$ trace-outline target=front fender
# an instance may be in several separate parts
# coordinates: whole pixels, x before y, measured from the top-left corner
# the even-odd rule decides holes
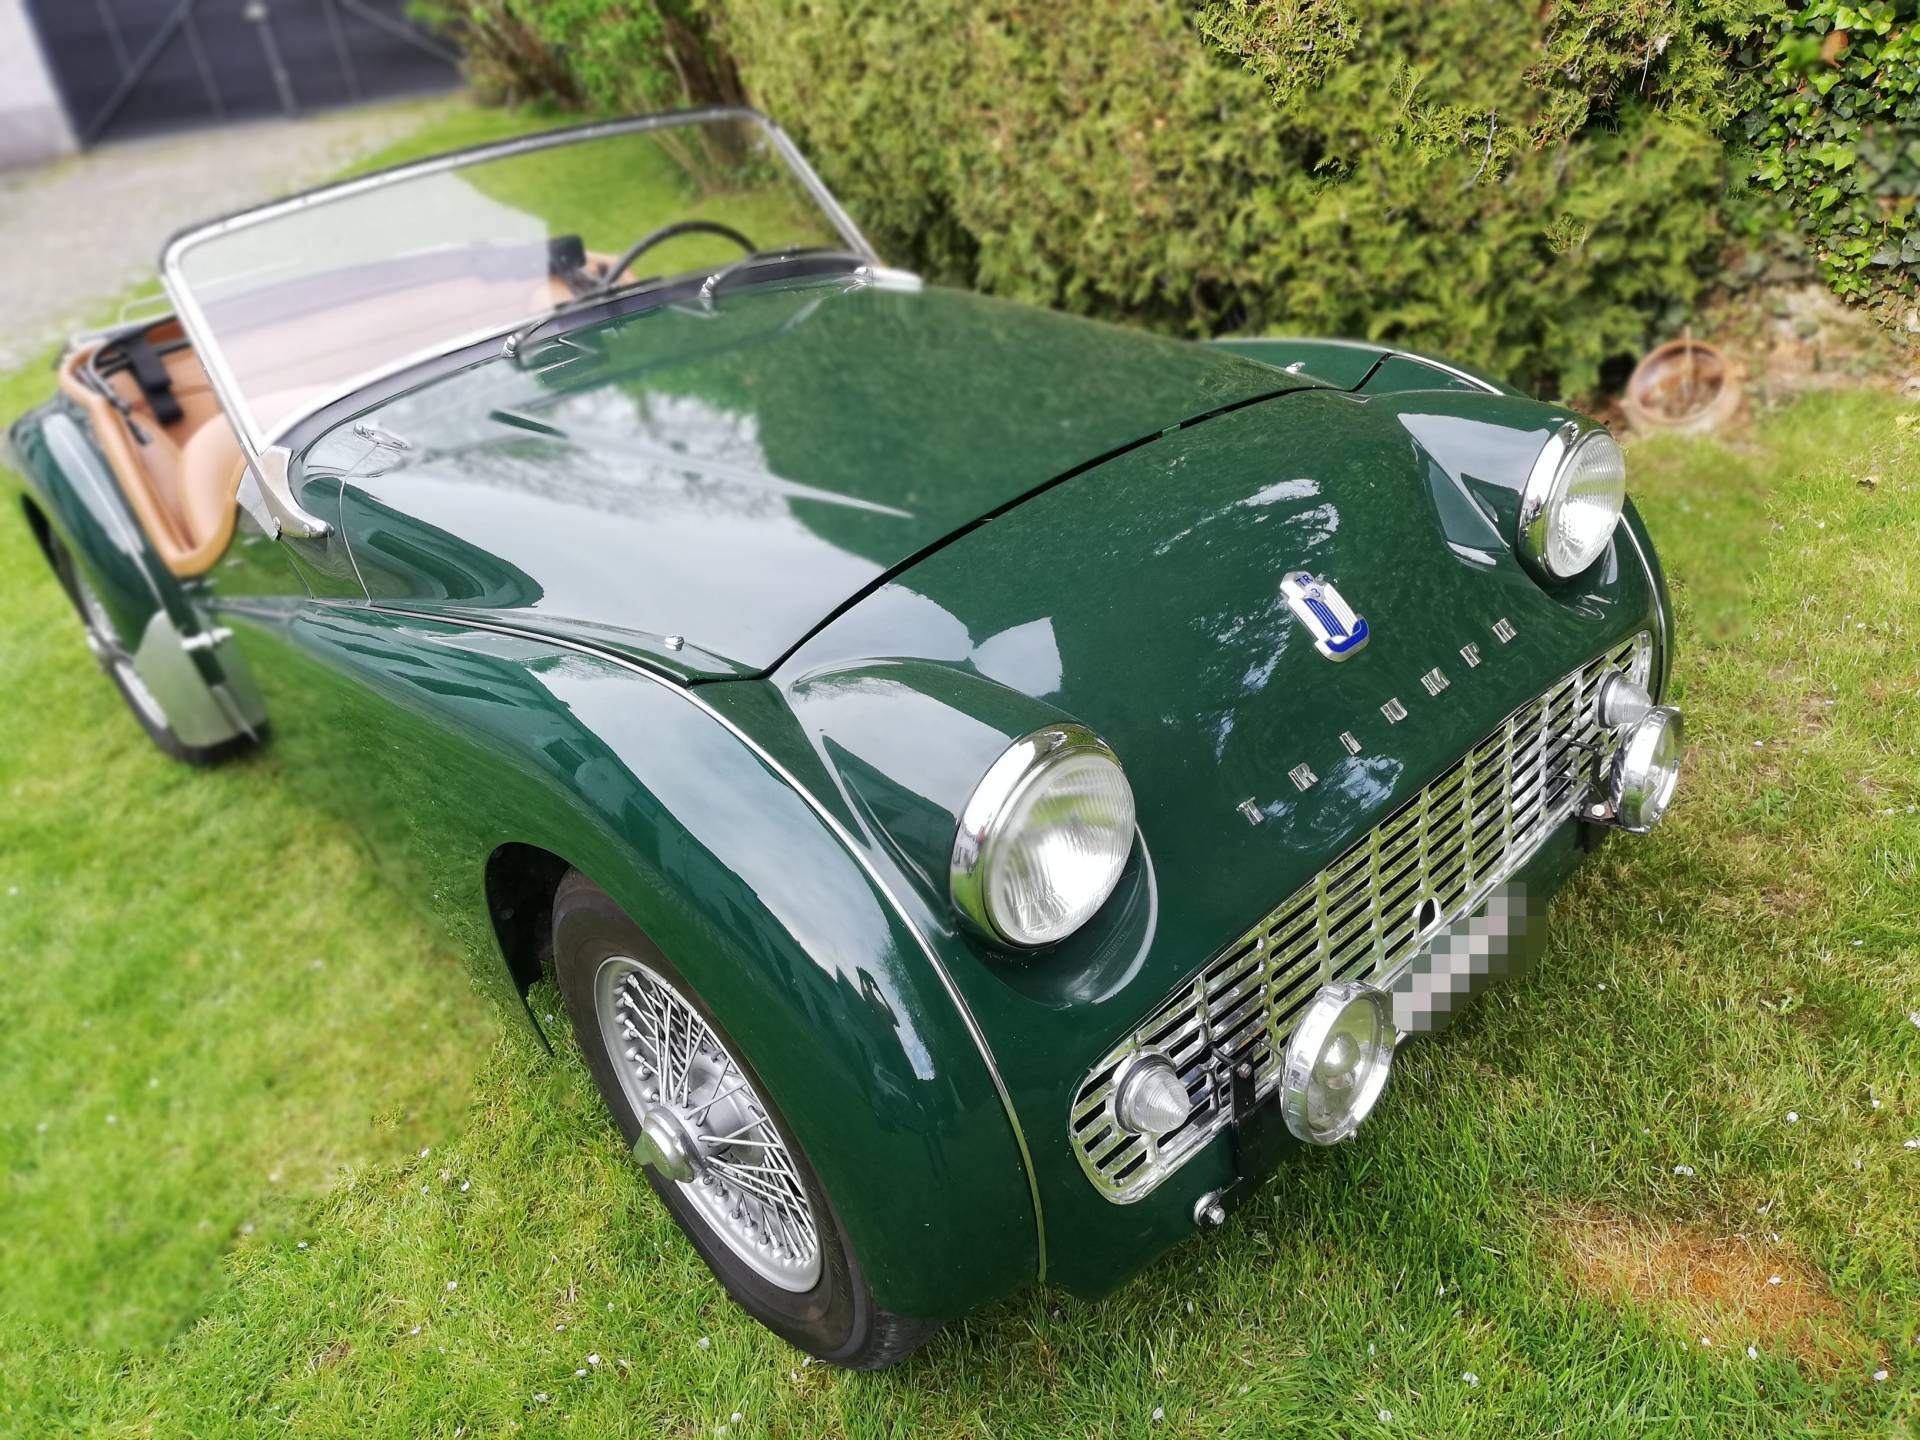
[[[563,857],[606,888],[698,988],[766,1082],[829,1190],[883,1306],[914,1317],[947,1318],[1015,1289],[1037,1273],[1036,1230],[1024,1165],[986,1059],[911,923],[793,780],[700,698],[635,666],[532,636],[486,631],[349,604],[230,607],[279,715],[305,717],[280,724],[281,755],[372,816],[381,858],[411,856],[402,882],[432,895],[474,956],[478,979],[513,1011],[527,1012],[493,937],[484,889],[485,860],[503,843],[530,844]]]

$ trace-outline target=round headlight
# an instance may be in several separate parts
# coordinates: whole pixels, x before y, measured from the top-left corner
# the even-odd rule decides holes
[[[1614,759],[1609,788],[1617,825],[1633,833],[1645,833],[1660,821],[1671,802],[1678,782],[1683,742],[1683,724],[1679,710],[1664,706],[1649,709],[1622,737]]]
[[[1615,440],[1603,429],[1583,429],[1572,421],[1553,434],[1537,459],[1522,492],[1517,546],[1523,560],[1545,578],[1562,579],[1577,575],[1589,567],[1605,549],[1622,514],[1625,498],[1624,458]]]
[[[950,884],[957,908],[990,935],[1009,944],[1030,947],[1056,942],[1077,930],[1105,903],[1118,881],[1132,845],[1136,813],[1130,787],[1112,749],[1085,727],[1063,722],[1015,741],[991,766],[963,810],[952,854]]]
[[[1372,987],[1352,981],[1326,985],[1311,999],[1297,1024],[1286,1051],[1280,1086],[1281,1106],[1286,1123],[1294,1136],[1310,1144],[1331,1145],[1351,1135],[1372,1110],[1386,1084],[1397,1039],[1386,995]]]

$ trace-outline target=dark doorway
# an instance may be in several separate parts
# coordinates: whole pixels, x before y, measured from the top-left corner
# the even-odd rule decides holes
[[[458,58],[450,49],[405,18],[406,0],[26,0],[73,130],[83,145],[132,136],[450,89],[459,83]]]

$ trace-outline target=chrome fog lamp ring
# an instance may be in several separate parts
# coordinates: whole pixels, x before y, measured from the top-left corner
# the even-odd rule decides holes
[[[1284,1056],[1279,1091],[1283,1115],[1290,1131],[1305,1143],[1327,1146],[1348,1138],[1369,1115],[1387,1084],[1398,1038],[1387,996],[1374,987],[1350,980],[1323,986],[1308,1004],[1296,1026]]]
[[[1616,826],[1633,833],[1647,833],[1660,821],[1670,804],[1678,784],[1685,727],[1680,712],[1672,706],[1652,707],[1624,734],[1616,752],[1609,777],[1608,792]]]

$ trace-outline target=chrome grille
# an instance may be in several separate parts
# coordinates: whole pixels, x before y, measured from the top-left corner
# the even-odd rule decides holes
[[[1070,1110],[1069,1135],[1084,1170],[1109,1199],[1128,1202],[1146,1194],[1225,1125],[1231,1114],[1229,1071],[1244,1061],[1254,1065],[1256,1094],[1272,1090],[1299,1010],[1325,982],[1385,976],[1411,957],[1436,927],[1419,927],[1415,913],[1429,896],[1437,903],[1441,924],[1450,924],[1472,909],[1490,889],[1519,868],[1582,800],[1608,760],[1611,742],[1594,718],[1598,683],[1608,672],[1627,671],[1644,680],[1652,640],[1645,633],[1588,663],[1513,715],[1184,984],[1090,1071]],[[1167,1054],[1184,1078],[1194,1110],[1184,1126],[1157,1141],[1120,1128],[1112,1109],[1113,1076],[1122,1059],[1144,1047]]]

